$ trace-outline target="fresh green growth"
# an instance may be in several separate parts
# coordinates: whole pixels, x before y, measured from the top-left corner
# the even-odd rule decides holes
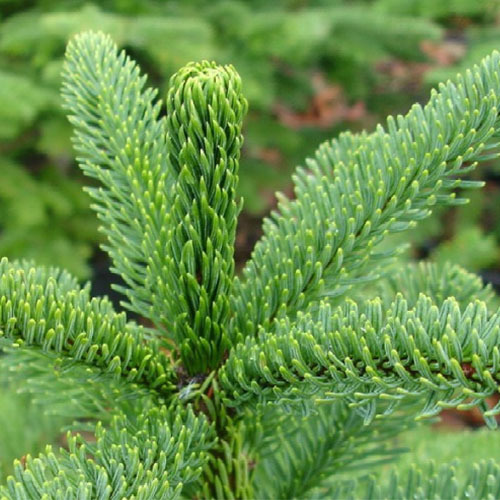
[[[242,142],[241,127],[247,104],[241,93],[241,82],[233,67],[218,68],[213,62],[186,66],[173,77],[167,97],[167,141],[166,148],[169,166],[177,179],[167,224],[166,239],[155,246],[159,264],[151,269],[152,279],[156,281],[161,274],[165,274],[165,286],[158,292],[163,300],[156,306],[160,320],[173,334],[190,373],[195,374],[217,366],[229,344],[227,336],[227,325],[229,318],[229,296],[234,275],[234,262],[233,258],[237,216],[242,206],[235,201],[239,158]]]
[[[3,260],[0,264],[0,332],[8,363],[51,403],[86,421],[74,424],[93,433],[68,436],[68,448],[19,461],[0,493],[6,499],[330,498],[496,498],[500,492],[500,469],[496,463],[482,462],[463,475],[452,463],[394,472],[389,481],[365,474],[375,466],[392,462],[402,451],[393,439],[417,420],[433,420],[443,408],[479,408],[490,427],[495,427],[500,404],[489,404],[500,386],[500,315],[495,294],[476,277],[455,265],[408,265],[397,260],[398,249],[381,250],[385,236],[406,230],[430,215],[432,207],[464,204],[461,189],[481,187],[481,182],[460,179],[499,151],[500,53],[495,53],[453,81],[439,86],[426,106],[415,105],[405,117],[390,118],[372,134],[345,134],[323,145],[295,176],[295,199],[281,195],[278,209],[264,224],[264,234],[240,277],[235,277],[233,255],[236,221],[241,205],[235,194],[246,103],[236,70],[206,62],[186,66],[172,77],[166,100],[166,114],[134,62],[116,48],[108,35],[88,32],[75,37],[67,47],[62,96],[74,128],[74,141],[82,171],[100,184],[89,189],[107,241],[105,248],[125,285],[119,287],[127,308],[147,319],[151,327],[140,326],[115,311],[107,299],[95,299],[66,272]]]

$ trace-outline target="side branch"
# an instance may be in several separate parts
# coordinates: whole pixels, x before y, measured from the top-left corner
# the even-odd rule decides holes
[[[161,102],[156,100],[156,91],[145,87],[146,78],[135,63],[116,47],[109,36],[99,33],[86,32],[77,36],[68,44],[63,72],[62,96],[74,130],[73,142],[78,153],[78,161],[83,172],[99,182],[100,186],[87,189],[94,201],[93,207],[102,223],[102,231],[107,235],[108,243],[104,248],[113,260],[113,270],[123,278],[127,286],[114,286],[127,297],[127,307],[159,325],[157,287],[164,283],[162,249],[166,247],[171,192],[176,177],[167,164],[165,122],[160,116]],[[150,267],[156,271],[151,276]]]
[[[477,66],[433,92],[426,107],[415,105],[406,116],[389,117],[385,130],[381,125],[373,134],[342,134],[339,138],[320,147],[306,169],[298,169],[295,178],[295,200],[280,196],[279,210],[264,222],[264,236],[256,245],[252,258],[245,267],[242,280],[236,281],[233,296],[235,342],[256,334],[260,326],[267,331],[273,328],[273,319],[292,316],[312,302],[318,302],[324,298],[342,295],[355,283],[377,278],[379,264],[394,252],[387,254],[377,252],[377,246],[387,233],[403,231],[429,215],[434,204],[458,204],[466,200],[455,198],[454,188],[480,187],[482,183],[457,179],[475,167],[476,163],[496,155],[500,125],[498,113],[500,90],[500,54],[495,53]]]
[[[116,313],[107,299],[90,298],[88,288],[81,289],[74,281],[58,278],[58,272],[32,268],[3,259],[0,262],[0,334],[4,344],[38,349],[48,356],[58,357],[69,362],[77,362],[94,369],[99,373],[153,390],[165,396],[170,394],[175,387],[175,374],[167,357],[160,352],[154,341],[150,340],[146,343],[142,329],[136,325],[127,323],[125,314]]]
[[[473,302],[463,312],[454,298],[448,298],[438,307],[427,297],[422,294],[412,309],[401,295],[396,298],[387,312],[378,298],[361,306],[350,301],[334,311],[328,303],[322,303],[316,312],[301,315],[295,325],[286,320],[279,321],[274,334],[261,333],[258,339],[250,339],[234,348],[220,374],[221,384],[227,392],[228,403],[234,406],[271,401],[286,403],[312,397],[326,400],[341,398],[362,413],[367,423],[380,415],[382,405],[384,415],[390,414],[403,403],[416,403],[418,417],[434,416],[444,407],[466,409],[476,405],[481,408],[489,424],[494,425],[493,416],[500,413],[500,404],[488,411],[484,400],[500,390],[500,313],[489,315],[485,304],[479,301]]]
[[[122,415],[116,416],[108,430],[98,424],[95,431],[95,442],[87,442],[80,436],[68,436],[69,451],[61,449],[56,455],[49,447],[45,453],[36,458],[28,456],[24,465],[16,463],[13,475],[9,477],[5,486],[0,486],[0,497],[10,500],[24,498],[102,500],[113,498],[139,498],[145,500],[168,499],[178,499],[184,487],[196,481],[208,457],[207,451],[213,444],[213,430],[203,416],[195,416],[191,409],[173,409],[164,407],[148,411],[135,419],[130,419]]]

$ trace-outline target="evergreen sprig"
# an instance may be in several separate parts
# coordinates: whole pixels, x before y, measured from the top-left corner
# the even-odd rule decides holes
[[[220,371],[221,382],[232,400],[228,404],[241,405],[252,399],[262,402],[283,399],[287,401],[315,396],[324,401],[324,398],[340,398],[357,411],[362,412],[367,424],[374,418],[382,416],[379,407],[384,400],[393,403],[382,412],[390,415],[406,397],[420,401],[420,409],[415,409],[416,417],[434,416],[444,407],[470,408],[479,405],[487,418],[500,413],[500,404],[489,410],[483,401],[499,391],[500,351],[500,314],[489,315],[485,304],[479,301],[473,302],[463,312],[453,297],[447,298],[440,307],[435,305],[429,297],[422,295],[411,309],[403,296],[398,295],[386,311],[382,306],[382,301],[378,298],[366,302],[360,306],[351,301],[336,309],[323,302],[315,313],[300,313],[295,324],[288,320],[279,321],[273,334],[263,332],[255,339],[250,339],[234,348],[224,367]],[[495,426],[495,419],[488,418],[488,422]]]
[[[34,267],[31,263],[0,261],[0,346],[12,353],[0,362],[28,381],[26,385],[46,398],[59,409],[65,396],[69,413],[96,423],[89,437],[69,435],[68,447],[19,462],[0,494],[3,499],[21,499],[322,498],[495,498],[500,490],[500,476],[494,464],[478,464],[468,476],[460,477],[453,465],[412,471],[407,477],[394,474],[388,484],[367,476],[375,465],[393,460],[399,451],[390,439],[417,420],[436,416],[442,408],[480,408],[489,426],[494,426],[500,403],[490,408],[486,399],[500,390],[500,316],[497,297],[478,278],[455,266],[395,264],[396,274],[346,296],[356,283],[377,279],[395,249],[384,253],[377,247],[387,234],[407,229],[430,214],[432,205],[464,203],[454,190],[478,187],[481,183],[458,179],[481,161],[496,156],[499,136],[500,55],[496,52],[466,74],[434,91],[426,107],[415,106],[405,117],[391,118],[373,133],[347,134],[323,146],[295,177],[295,200],[281,196],[278,209],[264,224],[264,235],[240,278],[235,278],[233,256],[237,216],[242,205],[236,199],[242,121],[247,107],[236,70],[207,62],[189,64],[172,78],[164,110],[137,67],[105,34],[86,32],[69,42],[63,76],[63,97],[75,130],[75,145],[83,171],[101,185],[90,188],[115,271],[123,277],[127,307],[154,322],[151,328],[140,327],[115,311],[107,299],[90,298],[90,286],[82,287],[64,271]]]
[[[242,142],[241,127],[247,104],[241,93],[241,81],[234,68],[227,66],[222,68],[213,63],[206,62],[187,66],[172,77],[167,99],[167,147],[169,163],[177,178],[166,247],[157,247],[158,261],[163,260],[163,270],[153,269],[155,275],[163,273],[168,277],[164,287],[159,291],[163,303],[162,320],[173,333],[189,372],[195,374],[215,367],[228,347],[227,326],[229,315],[229,294],[232,287],[234,268],[233,256],[237,217],[242,206],[235,201],[236,193],[238,162]]]
[[[244,269],[242,279],[235,282],[232,304],[238,312],[234,319],[233,332],[238,340],[254,335],[261,325],[264,329],[272,328],[273,319],[292,315],[312,301],[345,294],[353,284],[374,279],[378,276],[378,263],[393,252],[378,252],[377,246],[386,234],[406,230],[431,213],[430,207],[437,203],[449,205],[464,203],[465,199],[457,198],[452,189],[481,187],[481,182],[457,179],[475,167],[477,162],[490,158],[490,154],[498,145],[498,127],[499,54],[495,53],[471,71],[457,77],[457,81],[441,85],[432,95],[426,107],[415,105],[406,116],[388,117],[386,129],[379,125],[373,134],[341,134],[339,138],[321,146],[313,158],[307,162],[308,169],[299,168],[294,178],[296,199],[292,201],[281,195],[277,211],[263,223],[264,237],[257,243],[251,259]]]
[[[168,358],[160,352],[154,341],[145,343],[144,335],[136,325],[127,323],[125,314],[114,312],[111,302],[106,299],[91,298],[89,287],[80,288],[74,279],[65,272],[32,268],[25,263],[11,263],[5,258],[0,261],[0,337],[4,345],[13,345],[18,348],[39,350],[55,361],[59,358],[61,363],[84,365],[88,370],[90,378],[100,375],[113,380],[122,379],[126,382],[167,395],[173,391],[176,377]]]
[[[154,100],[158,91],[145,87],[146,76],[141,76],[138,66],[123,53],[119,53],[109,37],[96,37],[89,32],[76,37],[68,44],[63,72],[62,94],[65,106],[70,112],[70,120],[74,127],[74,145],[79,155],[78,161],[85,174],[97,180],[103,186],[87,188],[94,201],[93,207],[96,211],[109,242],[105,247],[113,262],[113,270],[122,277],[127,286],[115,286],[126,295],[128,308],[154,321],[157,325],[161,324],[156,305],[157,289],[166,279],[162,274],[150,275],[151,267],[162,272],[163,266],[155,263],[157,244],[166,247],[169,211],[172,201],[171,193],[175,180],[174,174],[167,166],[165,127],[164,118],[159,117],[161,103]]]
[[[8,481],[6,486],[0,487],[1,498],[36,498],[56,500],[103,500],[123,498],[151,499],[158,498],[178,499],[184,486],[197,480],[207,459],[207,451],[213,443],[213,430],[202,416],[195,416],[191,409],[159,407],[136,416],[136,422],[121,416],[115,417],[107,430],[98,424],[95,431],[95,442],[87,442],[79,435],[68,435],[68,450],[56,455],[49,446],[45,453],[36,458],[26,457],[25,463],[17,462],[13,475]]]

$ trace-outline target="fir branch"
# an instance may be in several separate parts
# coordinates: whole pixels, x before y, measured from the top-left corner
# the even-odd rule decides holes
[[[173,391],[176,377],[169,360],[159,350],[155,342],[151,340],[146,344],[141,328],[126,322],[125,314],[116,314],[108,299],[90,299],[88,286],[81,290],[67,274],[32,268],[28,270],[26,264],[9,263],[5,258],[0,261],[0,337],[4,345],[27,349],[36,349],[62,364],[79,364],[89,369],[89,377],[106,376],[114,380],[121,380],[167,396]]]
[[[135,420],[123,416],[116,416],[108,429],[103,428],[101,424],[96,425],[94,442],[87,442],[80,436],[68,436],[69,451],[61,449],[57,455],[50,448],[37,458],[27,457],[24,465],[17,461],[13,475],[9,477],[5,486],[0,486],[0,496],[9,500],[28,498],[78,500],[103,500],[123,498],[135,498],[144,500],[179,499],[183,487],[197,480],[207,459],[207,452],[213,443],[213,429],[202,416],[195,416],[191,409],[160,407],[139,415]]]
[[[500,332],[500,313],[489,315],[484,303],[475,301],[462,311],[454,298],[448,298],[438,308],[429,297],[421,296],[412,309],[400,294],[386,311],[378,298],[359,306],[350,301],[335,310],[327,303],[322,303],[317,312],[301,314],[294,325],[288,319],[277,322],[275,334],[261,333],[257,339],[250,339],[234,348],[220,373],[221,384],[228,394],[228,404],[238,406],[257,401],[279,401],[287,403],[315,396],[321,400],[342,399],[364,415],[366,425],[381,414],[384,400],[392,403],[382,411],[386,415],[391,414],[402,402],[416,401],[415,416],[421,418],[433,416],[446,407],[465,409],[479,405],[490,425],[496,425],[493,416],[500,413],[500,403],[488,411],[484,399],[498,392],[500,383],[500,351],[498,347]]]
[[[456,179],[475,167],[476,162],[490,158],[490,153],[498,144],[499,121],[497,108],[500,91],[500,54],[494,53],[471,71],[457,77],[456,83],[448,82],[432,92],[429,103],[424,107],[415,105],[405,117],[388,118],[386,131],[381,125],[373,134],[343,134],[337,139],[320,147],[312,160],[307,161],[308,170],[298,169],[294,178],[296,200],[292,201],[280,195],[279,210],[264,222],[264,237],[257,243],[252,258],[245,267],[242,280],[236,280],[231,303],[236,313],[233,326],[236,341],[255,335],[260,326],[267,330],[273,327],[273,319],[292,316],[312,302],[344,294],[353,283],[377,278],[376,263],[389,255],[377,253],[376,246],[387,233],[403,231],[430,214],[430,207],[435,204],[455,204],[465,202],[452,192],[457,187],[479,187],[481,183]]]
[[[388,256],[376,248],[387,233],[405,230],[429,214],[431,205],[463,203],[452,193],[456,187],[477,187],[481,183],[457,180],[479,161],[496,156],[499,136],[500,55],[495,53],[472,71],[432,92],[431,101],[369,134],[346,134],[319,149],[314,159],[295,176],[296,201],[281,198],[278,211],[264,225],[265,234],[240,280],[234,281],[233,251],[238,205],[235,195],[245,103],[235,69],[206,63],[188,65],[173,77],[167,99],[168,118],[159,120],[160,104],[154,104],[155,91],[145,89],[137,67],[105,35],[89,33],[76,37],[68,47],[63,95],[75,128],[75,142],[83,171],[103,185],[90,191],[107,236],[115,270],[124,277],[129,308],[153,320],[152,335],[115,312],[107,299],[94,299],[68,275],[55,270],[33,269],[29,264],[0,261],[0,345],[17,352],[26,372],[44,382],[47,358],[67,380],[67,396],[82,400],[82,412],[104,417],[95,430],[95,442],[69,436],[69,451],[51,452],[19,464],[0,495],[8,498],[132,498],[223,497],[344,495],[346,484],[331,487],[337,473],[371,465],[393,454],[382,443],[411,419],[435,416],[442,408],[479,406],[491,427],[500,404],[489,410],[486,399],[500,390],[500,312],[489,311],[484,301],[471,302],[469,293],[493,303],[491,292],[474,277],[455,267],[420,266],[413,276],[391,281],[383,296],[358,304],[348,299],[336,308],[332,301],[358,282],[378,277],[378,263]],[[401,482],[395,477],[386,488],[370,481],[364,496],[414,497],[499,495],[500,476],[496,467],[484,465],[458,488],[451,467],[422,481],[416,473]],[[173,362],[162,349],[169,336],[176,341],[183,363]],[[92,397],[70,387],[86,382]],[[111,402],[115,387],[121,399]],[[394,293],[395,288],[404,287],[404,295]],[[96,385],[109,382],[106,392]],[[221,367],[230,344],[233,348]]]
[[[235,202],[239,154],[242,143],[241,127],[247,104],[241,93],[241,80],[232,66],[220,67],[214,63],[205,62],[186,66],[172,77],[167,98],[167,144],[169,164],[177,176],[166,248],[157,246],[155,264],[151,266],[151,276],[165,276],[165,280],[158,288],[160,306],[157,315],[172,333],[180,349],[183,361],[189,372],[193,374],[204,372],[218,364],[228,344],[226,329],[229,317],[229,295],[232,285],[234,270],[233,254],[237,217],[241,206]]]
[[[95,202],[93,206],[102,224],[109,243],[104,247],[112,259],[114,266],[113,270],[123,278],[128,287],[114,286],[128,298],[127,307],[159,325],[160,319],[156,313],[157,288],[167,282],[163,272],[163,255],[161,250],[167,246],[168,219],[169,209],[172,203],[171,193],[176,178],[167,165],[165,126],[164,119],[158,119],[161,102],[154,103],[157,91],[144,87],[146,77],[140,75],[138,66],[116,47],[109,36],[99,33],[86,32],[72,39],[68,45],[64,67],[62,95],[74,129],[74,145],[79,154],[78,160],[84,173],[100,182],[102,187],[87,189]]]

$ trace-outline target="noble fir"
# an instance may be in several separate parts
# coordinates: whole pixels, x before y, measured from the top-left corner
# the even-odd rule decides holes
[[[500,133],[500,54],[494,53],[475,67],[435,90],[424,108],[416,104],[406,116],[391,117],[373,133],[345,134],[322,145],[294,176],[295,198],[279,195],[278,209],[263,223],[264,234],[238,277],[233,258],[237,218],[242,206],[236,194],[243,121],[247,108],[237,71],[208,62],[189,64],[172,77],[164,108],[155,91],[147,87],[137,65],[101,33],[83,33],[69,42],[63,73],[62,96],[72,124],[78,163],[92,180],[88,189],[103,230],[113,271],[121,277],[125,308],[148,321],[143,327],[115,310],[107,298],[95,298],[67,272],[19,261],[0,263],[0,330],[5,363],[16,369],[44,402],[72,414],[81,433],[69,432],[67,446],[18,461],[0,494],[5,499],[342,498],[499,498],[500,466],[485,460],[461,475],[453,463],[383,477],[365,473],[400,456],[393,438],[420,420],[433,420],[443,408],[479,408],[488,424],[494,428],[500,405],[491,405],[489,397],[498,393],[500,380],[500,316],[496,296],[480,279],[455,265],[409,264],[398,258],[399,248],[384,242],[430,215],[433,206],[463,204],[463,191],[483,184],[463,177],[479,163],[497,156]]]

